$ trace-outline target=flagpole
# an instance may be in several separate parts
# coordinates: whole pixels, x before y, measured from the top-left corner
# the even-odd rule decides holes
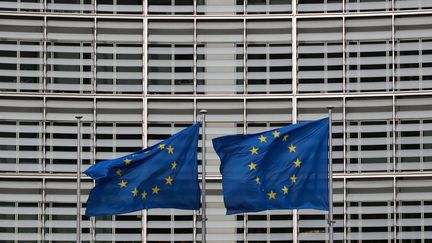
[[[333,216],[333,171],[332,150],[332,118],[333,106],[327,106],[329,119],[329,176],[329,186],[328,184],[329,190],[329,213],[328,217],[329,235],[329,243],[333,243],[333,223],[334,225]]]
[[[81,242],[81,200],[80,202],[81,196],[81,177],[80,179],[81,173],[81,122],[82,116],[74,116],[77,120],[77,210],[76,229],[77,227],[76,241],[79,243]]]
[[[206,125],[205,116],[207,112],[207,110],[200,110],[201,117],[202,131],[202,193],[201,191],[202,197],[201,201],[202,205],[202,243],[206,243],[206,219],[207,221],[206,214],[206,147],[205,143],[206,139],[206,135],[205,131]]]

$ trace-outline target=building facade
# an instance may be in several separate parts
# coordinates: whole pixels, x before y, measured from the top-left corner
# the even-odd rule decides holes
[[[135,0],[1,0],[0,8],[0,242],[76,242],[77,176],[77,115],[82,115],[82,169],[98,161],[112,158],[152,145],[200,119],[198,110],[207,108],[207,140],[203,143],[207,149],[207,242],[325,242],[328,236],[325,212],[310,210],[284,210],[226,216],[223,203],[219,161],[211,145],[211,139],[226,134],[259,132],[288,124],[327,117],[327,105],[334,105],[333,138],[335,239],[339,242],[432,242],[432,0],[223,0]],[[82,218],[82,240],[86,242],[192,242],[201,239],[201,211],[151,210],[110,217]],[[93,182],[83,176],[81,183],[81,200],[83,209]]]

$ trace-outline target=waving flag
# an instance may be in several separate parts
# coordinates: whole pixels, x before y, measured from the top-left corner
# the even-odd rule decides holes
[[[246,135],[230,135],[213,139],[214,148],[221,160],[220,170],[222,177],[224,200],[227,210],[227,214],[231,214],[276,209],[309,209],[328,210],[329,206],[328,193],[328,118],[320,120],[296,124],[256,134]]]
[[[197,168],[197,151],[199,128],[199,124],[194,124],[163,141],[146,149],[118,158],[97,163],[84,172],[96,181],[96,185],[92,190],[87,200],[86,216],[111,215],[125,213],[143,209],[156,208],[200,209],[200,193]]]

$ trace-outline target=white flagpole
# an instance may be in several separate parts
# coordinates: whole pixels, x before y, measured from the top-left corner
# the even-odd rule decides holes
[[[206,139],[206,132],[205,134],[206,125],[205,116],[207,112],[207,110],[200,110],[201,117],[202,131],[202,190],[201,194],[202,214],[202,243],[206,243],[206,219],[207,221],[206,214],[206,147],[205,143]]]
[[[77,120],[77,182],[77,209],[76,230],[76,241],[79,243],[81,242],[81,199],[81,162],[82,164],[81,157],[81,122],[82,116],[74,116]]]
[[[329,119],[329,171],[329,187],[329,211],[328,216],[329,236],[329,243],[333,243],[333,223],[334,225],[333,216],[333,172],[332,151],[332,118],[333,106],[327,106]]]

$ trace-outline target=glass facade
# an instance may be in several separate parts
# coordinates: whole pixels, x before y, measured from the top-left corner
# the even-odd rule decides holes
[[[77,232],[81,231],[84,242],[192,242],[201,240],[201,212],[169,209],[156,209],[110,217],[82,218],[81,229],[76,228],[77,115],[82,115],[82,169],[96,162],[116,157],[156,143],[198,120],[200,109],[207,109],[207,140],[199,143],[207,147],[207,242],[327,242],[327,213],[313,210],[283,210],[226,216],[223,202],[219,161],[211,145],[211,138],[234,133],[254,133],[293,123],[317,119],[327,116],[327,105],[334,106],[333,137],[335,238],[337,242],[431,242],[432,235],[432,1],[424,0],[105,0],[2,0],[0,8],[0,242],[75,242]],[[81,200],[83,209],[93,182],[84,176],[81,183]]]

